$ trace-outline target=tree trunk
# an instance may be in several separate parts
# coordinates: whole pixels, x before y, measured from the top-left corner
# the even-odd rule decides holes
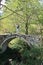
[[[26,28],[25,34],[28,34],[28,20],[25,25],[25,30]]]
[[[25,34],[28,34],[28,15],[26,15],[26,19],[25,28]]]

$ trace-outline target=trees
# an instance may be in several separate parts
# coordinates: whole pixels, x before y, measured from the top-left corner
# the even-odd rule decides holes
[[[40,4],[38,0],[22,0],[22,1],[21,0],[16,0],[15,2],[14,0],[9,0],[9,1],[6,1],[6,5],[4,6],[4,12],[2,17],[0,17],[1,22],[2,21],[2,26],[3,26],[3,29],[2,30],[4,29],[7,29],[8,30],[9,29],[10,32],[12,32],[13,31],[14,32],[15,31],[15,25],[16,23],[19,23],[21,27],[21,31],[22,31],[21,33],[23,32],[24,33],[24,30],[27,35],[29,33],[31,32],[31,27],[30,26],[31,23],[32,25],[37,25],[38,26],[38,24],[42,24],[43,25],[43,7]],[[14,29],[12,30],[12,28]],[[23,25],[23,28],[22,25]],[[5,22],[7,22],[5,23]],[[8,23],[6,24],[6,23]],[[5,26],[5,25],[7,25]],[[12,25],[11,25],[12,24]],[[38,29],[38,28],[37,29]],[[34,29],[35,30],[35,29]]]
[[[2,16],[0,18],[0,34],[3,33],[3,34],[7,32],[8,33],[9,32],[14,33],[16,29],[15,24],[19,24],[21,27],[20,26],[21,30],[20,28],[20,33],[27,34],[36,34],[34,35],[39,34],[41,34],[41,38],[43,38],[43,6],[41,4],[40,6],[39,0],[6,0],[6,5],[3,6],[4,11]],[[23,57],[26,57],[24,59],[26,60],[26,64],[28,65],[28,64],[32,65],[33,62],[33,65],[36,65],[34,64],[38,65],[39,64],[40,65],[41,62],[38,61],[41,61],[43,58],[43,54],[42,56],[43,52],[43,48],[42,50],[40,49],[34,48],[30,50],[27,49],[27,46],[24,45],[23,47],[23,43],[24,42],[19,41],[20,44],[22,45],[21,47],[21,51],[23,50],[23,52],[21,52],[23,54]],[[43,39],[42,39],[41,43],[43,43],[42,41],[43,41]],[[4,55],[3,57],[5,57]],[[12,43],[13,43],[13,42],[12,41]],[[16,43],[15,42],[15,44],[16,44]],[[18,45],[19,47],[19,44]],[[17,47],[17,46],[16,45],[16,47]],[[8,56],[8,55],[7,54],[7,56]],[[1,56],[0,55],[0,57],[1,57]],[[0,60],[1,60],[1,59],[0,58]],[[38,62],[40,63],[37,63]],[[23,65],[24,63],[23,64],[21,63]],[[22,44],[21,44],[21,43],[22,43]]]

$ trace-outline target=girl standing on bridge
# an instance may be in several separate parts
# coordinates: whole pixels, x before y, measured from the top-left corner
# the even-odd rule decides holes
[[[19,33],[20,29],[20,28],[19,24],[16,24],[16,33]]]

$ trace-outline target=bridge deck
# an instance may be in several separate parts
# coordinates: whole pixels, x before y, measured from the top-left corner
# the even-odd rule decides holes
[[[38,39],[42,38],[38,35],[30,35],[22,34],[12,33],[14,34],[11,33],[7,34],[1,34],[0,37],[0,44],[7,38],[16,36],[14,37],[17,38],[15,37],[23,38],[27,41],[30,42],[28,41],[32,42],[35,41],[33,42],[41,41]]]

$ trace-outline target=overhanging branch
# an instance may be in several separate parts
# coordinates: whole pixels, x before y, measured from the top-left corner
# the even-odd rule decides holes
[[[13,13],[10,14],[0,19],[1,20],[6,18],[10,16],[11,15],[13,15]]]
[[[18,15],[19,17],[23,19],[23,21],[25,21],[23,17],[24,16],[16,12],[18,11],[22,11],[20,10],[16,10],[14,11],[6,6],[7,5],[0,4],[5,7],[12,12],[11,14],[7,15],[7,16],[0,19],[1,20],[5,18],[6,18],[14,13]]]

